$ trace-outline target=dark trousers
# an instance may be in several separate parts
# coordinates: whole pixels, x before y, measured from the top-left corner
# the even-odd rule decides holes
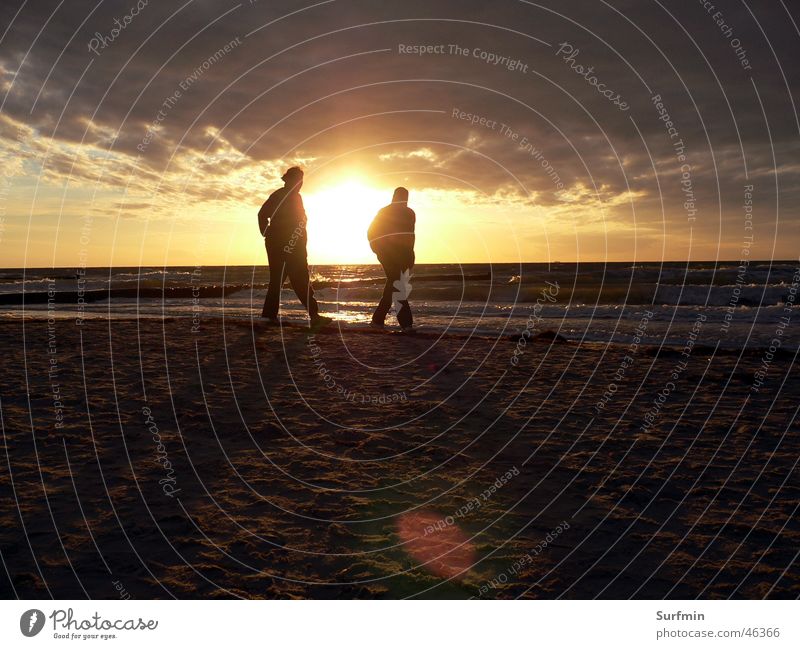
[[[389,258],[383,258],[379,256],[379,260],[383,268],[386,275],[386,281],[382,297],[372,317],[372,323],[384,324],[387,315],[393,304],[393,295],[396,290],[394,282],[399,280],[403,271],[410,269],[411,265],[407,262],[402,262]],[[409,304],[407,300],[403,300],[398,303],[402,306],[396,316],[401,327],[409,327],[413,325],[413,317]]]
[[[277,318],[279,310],[281,289],[287,277],[299,300],[307,310],[312,319],[318,315],[318,306],[310,281],[306,256],[303,251],[285,252],[283,246],[271,245],[269,241],[265,239],[270,275],[268,289],[261,317]]]

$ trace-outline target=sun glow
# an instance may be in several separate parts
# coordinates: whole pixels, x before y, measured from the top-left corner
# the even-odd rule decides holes
[[[350,180],[310,192],[303,192],[305,208],[308,216],[308,255],[318,263],[377,263],[369,246],[366,233],[371,221],[379,209],[391,202],[391,190],[381,190],[367,185],[359,180]]]

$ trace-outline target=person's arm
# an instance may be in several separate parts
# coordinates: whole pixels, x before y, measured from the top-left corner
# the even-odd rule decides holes
[[[408,208],[408,213],[406,221],[405,231],[398,234],[397,238],[400,245],[413,256],[415,241],[415,223],[416,219],[414,211]]]
[[[382,250],[385,242],[382,238],[382,222],[383,210],[380,210],[373,219],[367,231],[367,236],[371,250],[378,255]]]
[[[275,193],[273,193],[262,206],[258,214],[259,228],[263,237],[266,235],[266,230],[277,208],[277,201],[275,197]]]
[[[307,215],[305,211],[304,206],[303,200],[301,195],[297,194],[298,204],[298,223],[303,225],[305,227],[307,223]]]

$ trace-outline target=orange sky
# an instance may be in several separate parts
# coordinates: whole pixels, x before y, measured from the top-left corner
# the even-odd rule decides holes
[[[309,261],[316,264],[374,262],[364,235],[369,221],[398,185],[408,186],[417,216],[417,261],[423,263],[740,259],[747,244],[751,259],[793,258],[800,246],[797,146],[800,125],[770,46],[738,8],[727,16],[747,46],[751,71],[744,68],[696,6],[675,7],[677,24],[657,10],[633,3],[625,16],[599,3],[582,3],[580,21],[530,5],[407,1],[401,5],[324,3],[292,13],[264,3],[225,6],[196,2],[190,13],[175,13],[151,2],[113,43],[95,53],[86,43],[113,23],[113,10],[102,5],[85,25],[68,11],[57,11],[40,36],[41,18],[33,9],[22,9],[0,46],[0,250],[1,266],[264,264],[265,258],[255,214],[289,164],[306,168],[305,200],[309,217]],[[658,48],[640,34],[635,24],[657,24]],[[600,92],[600,82],[624,100],[625,110]],[[686,24],[713,38],[687,41]],[[428,43],[438,47],[420,52],[407,46]],[[762,16],[768,30],[784,28]]]

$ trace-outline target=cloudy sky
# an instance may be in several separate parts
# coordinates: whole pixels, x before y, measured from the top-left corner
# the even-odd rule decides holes
[[[304,193],[308,212],[311,263],[370,262],[364,231],[374,211],[390,200],[392,187],[406,185],[418,215],[419,262],[740,259],[744,246],[758,259],[795,259],[800,249],[798,77],[799,12],[793,3],[740,0],[559,0],[527,1],[415,0],[91,1],[5,0],[0,7],[0,251],[3,267],[138,265],[259,264],[265,262],[255,214],[288,165],[301,164],[307,171]]]

